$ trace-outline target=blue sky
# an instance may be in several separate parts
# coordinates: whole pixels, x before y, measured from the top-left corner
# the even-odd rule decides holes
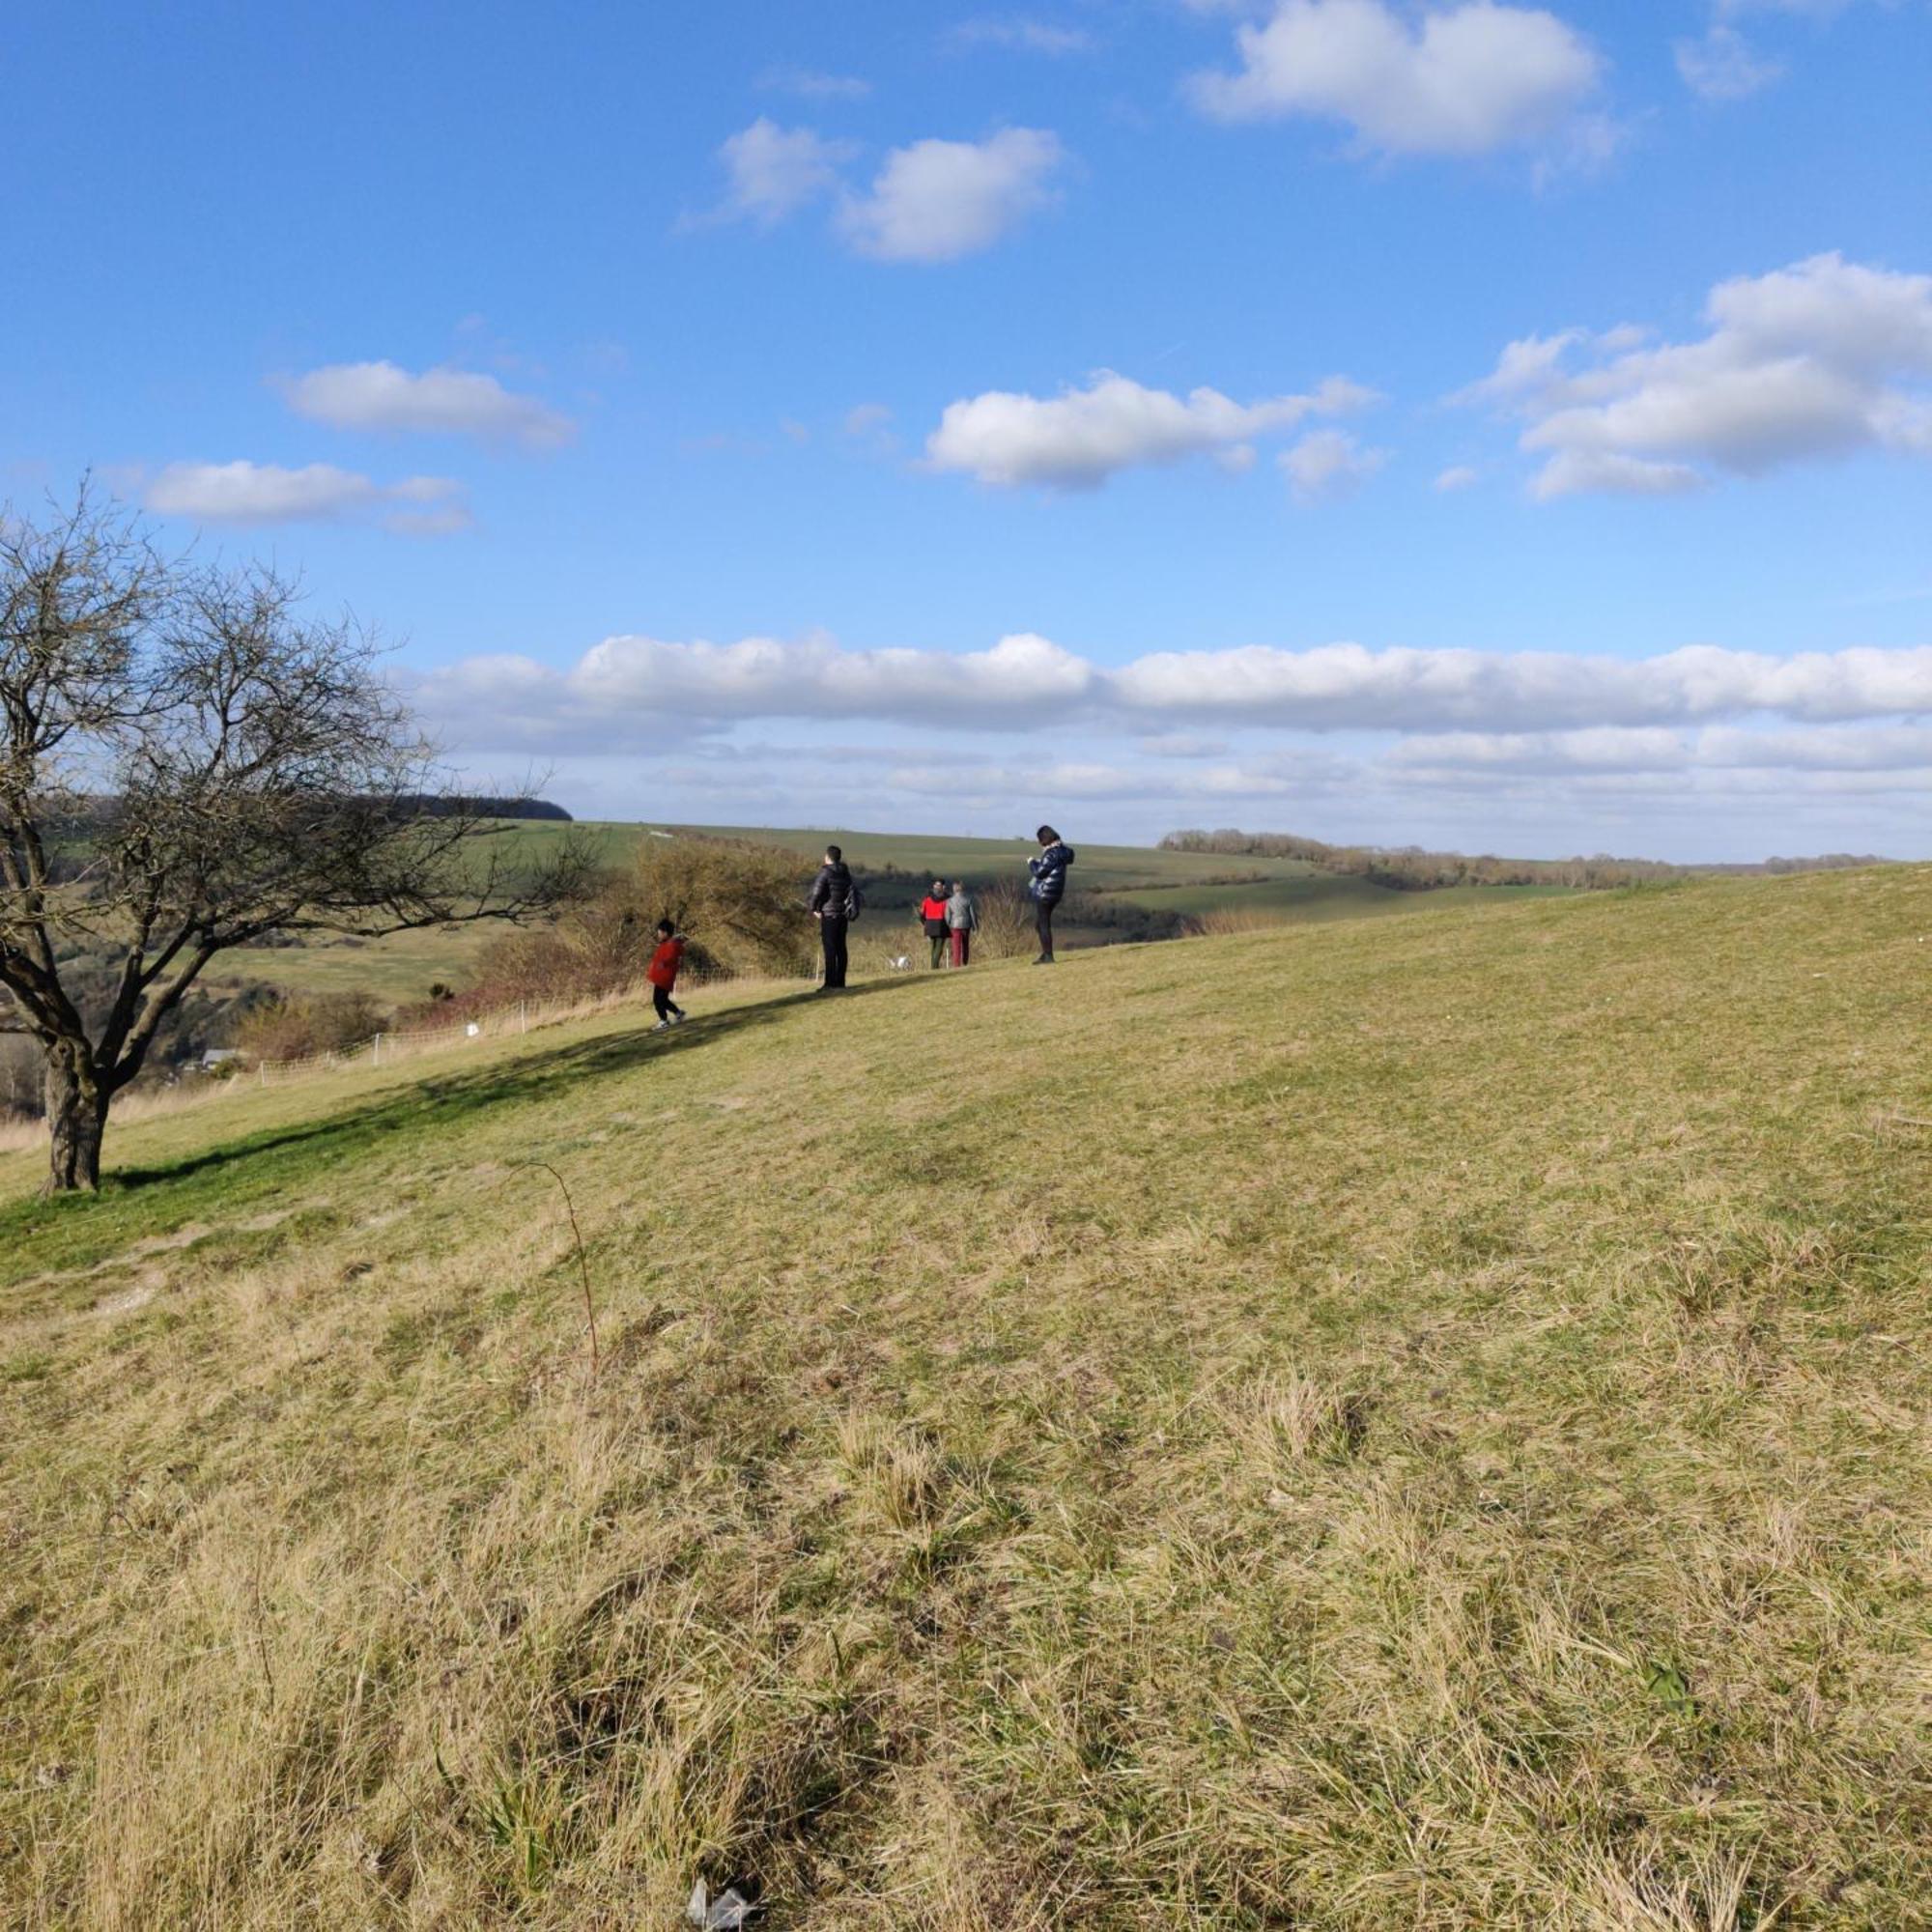
[[[320,609],[349,607],[400,642],[396,668],[457,762],[480,779],[547,771],[549,792],[585,814],[1011,833],[1050,814],[1070,833],[1130,838],[1201,822],[1535,853],[1600,849],[1725,859],[1826,848],[1932,855],[1932,13],[1920,0],[1662,0],[1654,7],[1334,0],[1067,0],[1035,9],[713,4],[701,8],[301,5],[20,9],[0,32],[14,298],[0,311],[0,491],[23,505],[93,469],[185,542],[300,568]]]

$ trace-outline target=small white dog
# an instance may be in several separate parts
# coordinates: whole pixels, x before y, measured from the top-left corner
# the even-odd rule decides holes
[[[890,970],[896,972],[910,972],[913,968],[913,963],[909,955],[900,954],[891,957],[888,962]]]

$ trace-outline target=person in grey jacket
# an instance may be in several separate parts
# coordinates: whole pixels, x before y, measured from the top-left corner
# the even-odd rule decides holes
[[[976,906],[968,892],[964,881],[954,881],[946,903],[946,919],[951,938],[952,965],[956,968],[967,966],[970,960],[971,934],[979,927],[979,918]]]
[[[808,895],[808,908],[818,923],[824,965],[822,990],[840,990],[846,985],[847,956],[847,933],[855,903],[855,888],[851,872],[842,860],[841,848],[834,843],[826,848],[824,861]]]
[[[1036,903],[1036,925],[1041,951],[1034,964],[1055,964],[1052,923],[1053,911],[1065,895],[1067,871],[1076,856],[1050,825],[1041,825],[1036,832],[1041,854],[1029,860],[1030,893]]]

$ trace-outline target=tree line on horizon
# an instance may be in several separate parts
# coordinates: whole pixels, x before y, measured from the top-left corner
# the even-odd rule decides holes
[[[1337,875],[1356,877],[1399,891],[1429,891],[1463,886],[1542,886],[1577,890],[1606,890],[1689,877],[1719,875],[1773,875],[1871,867],[1891,862],[1873,855],[1829,854],[1804,858],[1771,858],[1755,864],[1677,865],[1667,862],[1596,855],[1557,860],[1536,860],[1434,851],[1417,846],[1335,845],[1293,834],[1254,833],[1225,828],[1173,831],[1159,841],[1159,849],[1187,853],[1301,860]]]

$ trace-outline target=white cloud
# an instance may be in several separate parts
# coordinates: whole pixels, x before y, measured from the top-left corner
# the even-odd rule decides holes
[[[1932,726],[1825,726],[1798,732],[1721,725],[1685,731],[1663,727],[1603,727],[1554,732],[1508,733],[1463,732],[1407,737],[1387,757],[1395,767],[1549,776],[1598,772],[1678,772],[1693,770],[1861,772],[1932,771]]]
[[[1520,447],[1544,458],[1532,491],[1545,498],[1589,491],[1662,494],[1696,488],[1720,473],[1753,476],[1801,461],[1873,449],[1932,456],[1932,277],[1862,267],[1833,252],[1763,276],[1735,278],[1714,287],[1704,308],[1710,333],[1693,343],[1651,346],[1627,327],[1597,338],[1576,329],[1509,344],[1493,373],[1453,400],[1495,402],[1525,419]]]
[[[1603,63],[1587,40],[1549,12],[1475,0],[1425,12],[1412,20],[1383,0],[1283,0],[1265,25],[1241,25],[1236,32],[1241,71],[1196,75],[1192,92],[1203,111],[1227,121],[1303,114],[1344,122],[1369,149],[1394,155],[1474,156],[1560,136],[1600,88]]]
[[[860,77],[797,67],[776,66],[765,69],[757,77],[755,84],[762,91],[783,93],[802,99],[857,100],[867,97],[871,91],[871,83]]]
[[[1477,469],[1464,465],[1447,467],[1435,476],[1433,487],[1438,492],[1445,494],[1459,492],[1474,486],[1481,480]]]
[[[724,219],[747,219],[763,226],[772,225],[838,190],[841,168],[854,153],[850,143],[826,139],[810,128],[783,128],[768,117],[763,116],[723,143],[719,152],[728,178],[727,196],[718,214]]]
[[[850,652],[821,635],[791,640],[756,638],[726,644],[621,636],[604,639],[564,671],[518,658],[470,659],[426,674],[418,684],[425,709],[440,721],[458,721],[497,748],[616,750],[650,742],[672,721],[706,730],[756,719],[867,720],[949,728],[1065,729],[1071,723],[1168,738],[1191,725],[1330,732],[1515,734],[1669,729],[1781,718],[1805,726],[1932,719],[1932,648],[1846,650],[1781,657],[1697,645],[1645,660],[1329,645],[1295,652],[1270,647],[1153,653],[1114,668],[1096,664],[1034,634],[1016,634],[980,652],[958,654],[912,647]]]
[[[1892,651],[1863,648],[1782,658],[1696,645],[1646,660],[1585,658],[1557,653],[1492,654],[1463,650],[1368,649],[1342,642],[1297,652],[1258,645],[1230,651],[1160,653],[1142,658],[1107,677],[1113,699],[1125,709],[1299,725],[1303,728],[1421,730],[1456,726],[1512,730],[1701,721],[1772,712],[1814,723],[1932,712],[1932,647]]]
[[[1746,98],[1773,84],[1785,71],[1780,64],[1758,57],[1737,28],[1715,22],[1700,39],[1680,39],[1672,44],[1676,66],[1683,82],[1703,99],[1725,102]]]
[[[729,182],[723,204],[685,225],[744,219],[767,228],[819,202],[836,202],[836,231],[853,251],[883,261],[931,263],[950,261],[986,249],[1057,196],[1051,181],[1067,157],[1057,136],[1046,129],[1006,128],[980,142],[925,139],[889,152],[867,189],[848,188],[843,173],[859,153],[853,142],[829,139],[807,128],[786,128],[763,116],[723,143],[719,152]]]
[[[512,442],[530,448],[554,448],[571,439],[576,425],[532,397],[508,391],[493,376],[440,366],[416,376],[386,360],[325,366],[279,384],[290,406],[298,415],[340,428],[374,431],[469,435],[488,441]]]
[[[1046,22],[1031,16],[979,16],[959,23],[950,32],[949,39],[956,47],[992,46],[1012,50],[1057,56],[1087,50],[1093,43],[1091,35],[1084,30]]]
[[[1387,452],[1363,447],[1351,434],[1332,428],[1310,432],[1277,459],[1296,500],[1305,503],[1329,500],[1350,494],[1384,466]]]
[[[867,192],[847,197],[838,213],[841,232],[856,250],[880,260],[927,263],[949,261],[984,250],[1054,198],[1050,180],[1063,166],[1065,154],[1056,134],[1045,130],[1011,127],[979,143],[929,139],[893,150]]]
[[[896,456],[900,446],[898,438],[892,427],[893,411],[883,403],[870,402],[860,404],[849,410],[843,420],[842,431],[848,440],[861,446],[870,456],[881,460]]]
[[[566,677],[567,696],[598,716],[662,712],[700,719],[769,717],[875,718],[977,721],[1035,704],[1051,710],[1083,700],[1096,677],[1093,666],[1036,635],[1005,637],[988,651],[958,654],[912,649],[844,651],[823,637],[789,641],[753,638],[730,644],[682,643],[630,636],[610,638],[587,651]]]
[[[711,645],[612,638],[565,669],[520,658],[472,659],[418,676],[413,696],[427,722],[480,782],[535,759],[555,772],[551,792],[574,808],[623,818],[652,812],[708,823],[928,824],[933,801],[953,830],[1011,834],[1065,809],[1074,836],[1151,837],[1184,823],[1265,825],[1329,838],[1548,854],[1614,850],[1678,858],[1762,857],[1767,851],[1872,850],[1932,855],[1932,651],[1841,651],[1788,659],[1703,648],[1639,661],[1435,651],[1174,652],[1108,669],[1031,636],[960,657],[926,650],[849,651],[816,637]]]
[[[1198,387],[1183,397],[1101,370],[1084,387],[1047,398],[994,390],[949,405],[926,443],[927,458],[934,469],[968,473],[984,482],[1008,487],[1030,484],[1071,489],[1094,487],[1122,469],[1140,465],[1171,463],[1200,452],[1220,451],[1236,469],[1253,461],[1248,440],[1291,429],[1309,416],[1340,413],[1376,401],[1374,393],[1342,378],[1330,378],[1310,394],[1284,395],[1242,405],[1212,388]]]
[[[1551,336],[1532,335],[1507,344],[1499,356],[1495,369],[1488,376],[1470,384],[1448,399],[1455,404],[1487,402],[1504,406],[1518,405],[1526,397],[1541,393],[1560,378],[1562,360],[1573,344],[1589,338],[1585,330],[1568,329]]]
[[[375,514],[389,527],[407,535],[446,534],[469,527],[470,521],[460,483],[443,478],[417,475],[381,486],[367,476],[320,463],[295,469],[239,461],[225,464],[174,463],[156,474],[143,493],[145,507],[158,514],[210,523],[255,525],[341,520]]]

